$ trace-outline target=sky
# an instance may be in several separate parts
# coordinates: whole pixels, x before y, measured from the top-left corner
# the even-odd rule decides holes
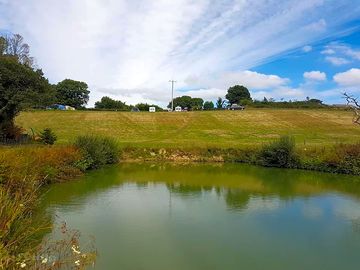
[[[20,33],[30,46],[32,55],[52,84],[67,78],[88,82],[90,93],[89,107],[104,95],[133,104],[145,102],[166,106],[171,98],[171,85],[168,80],[176,80],[175,96],[188,95],[214,101],[218,97],[224,97],[229,87],[238,84],[248,87],[253,98],[261,99],[265,97],[277,100],[301,100],[307,97],[320,99],[330,104],[344,102],[340,95],[344,91],[360,96],[360,0],[170,0],[0,0],[0,33]]]

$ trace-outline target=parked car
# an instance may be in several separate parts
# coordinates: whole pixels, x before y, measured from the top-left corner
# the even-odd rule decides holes
[[[229,108],[229,110],[243,110],[246,108],[244,106],[236,104],[232,104]]]

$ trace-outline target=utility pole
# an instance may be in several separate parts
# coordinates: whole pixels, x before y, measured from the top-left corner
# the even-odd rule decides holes
[[[173,105],[173,99],[174,87],[174,83],[176,83],[176,81],[174,80],[169,80],[170,83],[171,81],[172,87],[172,96],[171,107],[171,111],[173,111],[174,110]]]

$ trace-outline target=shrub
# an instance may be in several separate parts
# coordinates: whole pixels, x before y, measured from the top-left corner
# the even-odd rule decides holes
[[[356,144],[340,144],[336,145],[332,151],[326,156],[324,162],[329,171],[340,173],[360,175],[360,143]]]
[[[298,158],[295,152],[295,142],[293,137],[287,136],[282,136],[277,140],[271,143],[266,145],[260,150],[259,155],[259,161],[260,165],[264,166],[273,167],[279,167],[288,168],[295,167],[298,163]]]
[[[119,153],[117,145],[115,141],[109,138],[93,136],[81,136],[76,139],[75,146],[78,147],[83,153],[84,159],[78,162],[78,167],[83,170],[99,168],[101,166],[107,164],[112,164],[117,162]]]
[[[40,141],[44,143],[45,144],[49,145],[53,145],[57,139],[57,137],[53,131],[49,128],[45,128],[40,134]]]

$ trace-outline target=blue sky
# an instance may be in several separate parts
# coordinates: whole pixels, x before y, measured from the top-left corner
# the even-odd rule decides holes
[[[177,80],[176,95],[186,94],[208,100],[214,100],[219,96],[224,97],[227,88],[235,84],[243,84],[249,88],[253,97],[259,99],[266,98],[301,100],[307,96],[324,100],[328,103],[343,103],[340,93],[344,90],[360,96],[360,0],[256,0],[171,0],[91,0],[61,0],[0,0],[0,32],[20,33],[31,46],[31,52],[50,81],[55,83],[65,78],[87,81],[91,91],[90,105],[105,95],[131,103],[148,102],[166,105],[171,96],[169,79]]]

